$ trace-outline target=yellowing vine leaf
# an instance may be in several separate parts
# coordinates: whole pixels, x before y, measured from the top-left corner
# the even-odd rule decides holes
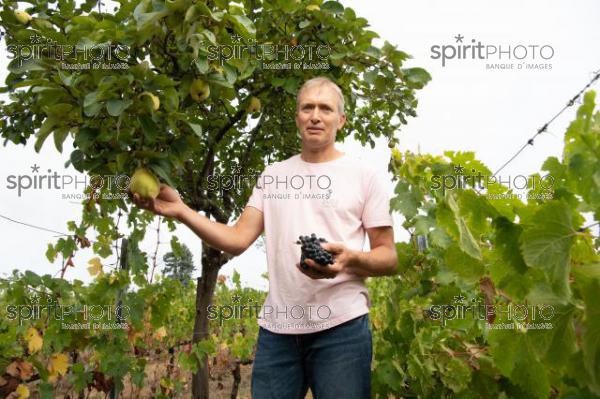
[[[172,380],[168,378],[163,377],[162,379],[161,377],[160,384],[161,386],[167,389],[172,389],[174,388],[174,384]]]
[[[89,362],[92,364],[96,364],[100,362],[100,354],[96,351],[94,350],[89,357]]]
[[[18,396],[16,397],[19,399],[24,399],[29,398],[30,394],[29,390],[25,385],[21,384],[17,387],[16,392]]]
[[[157,340],[161,340],[168,335],[165,327],[163,326],[161,327],[155,331],[154,336],[155,339]]]
[[[144,335],[145,334],[141,331],[137,331],[131,323],[129,323],[128,336],[128,341],[133,345],[138,337],[143,339]]]
[[[90,259],[88,263],[90,265],[87,269],[90,275],[93,276],[101,275],[103,274],[101,261],[100,262],[100,258],[96,257],[95,257],[91,259]]]
[[[40,334],[36,328],[30,327],[25,334],[25,338],[28,343],[28,349],[30,353],[34,353],[40,350],[43,344],[43,340]]]
[[[51,355],[49,363],[48,368],[49,373],[50,373],[48,378],[50,382],[55,382],[59,375],[65,375],[69,366],[69,359],[67,355],[62,353],[59,353]]]

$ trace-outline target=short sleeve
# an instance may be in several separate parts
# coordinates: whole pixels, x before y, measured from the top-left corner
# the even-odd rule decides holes
[[[264,172],[260,175],[255,184],[251,195],[245,207],[249,206],[253,207],[263,212],[264,187],[262,183],[263,182],[263,178],[266,173],[266,167]]]
[[[362,223],[364,228],[368,228],[386,226],[393,226],[393,220],[390,211],[390,199],[385,181],[382,176],[374,171],[366,174],[368,181],[363,187],[367,187],[366,198],[362,214]]]

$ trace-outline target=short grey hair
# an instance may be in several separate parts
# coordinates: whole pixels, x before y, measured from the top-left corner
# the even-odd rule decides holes
[[[312,78],[305,82],[300,88],[297,94],[297,108],[299,105],[300,96],[303,91],[312,87],[317,86],[327,85],[334,89],[338,97],[338,112],[343,115],[344,114],[345,102],[341,88],[334,82],[326,76],[320,76],[318,77]]]

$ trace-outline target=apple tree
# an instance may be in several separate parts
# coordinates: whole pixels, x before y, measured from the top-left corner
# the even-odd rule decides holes
[[[231,176],[243,170],[258,175],[266,164],[287,158],[301,151],[294,120],[297,89],[306,79],[321,75],[330,76],[342,89],[346,99],[347,124],[337,139],[354,138],[373,147],[375,137],[386,137],[392,146],[397,142],[396,133],[416,111],[416,92],[431,79],[425,69],[404,67],[409,55],[388,42],[376,45],[377,33],[369,29],[368,21],[337,1],[303,0],[243,0],[235,4],[224,0],[117,0],[118,8],[102,10],[95,0],[87,0],[79,5],[73,0],[29,0],[26,8],[18,10],[16,1],[4,0],[0,14],[10,60],[3,93],[8,93],[9,101],[0,103],[0,131],[5,144],[24,145],[32,141],[36,151],[49,144],[68,157],[66,165],[91,175],[110,176],[131,175],[138,166],[149,168],[163,181],[175,187],[189,206],[221,224],[236,220],[250,195],[253,184],[213,187],[215,177]],[[49,247],[49,256],[71,256],[92,230],[98,235],[92,247],[101,258],[113,254],[112,244],[120,235],[115,220],[120,212],[128,213],[130,274],[138,287],[147,284],[148,261],[138,245],[154,216],[133,207],[127,198],[109,199],[99,195],[83,202],[81,222],[68,224],[74,234]],[[219,268],[232,258],[229,254],[202,244],[202,276],[197,287],[196,320],[192,341],[198,342],[207,336],[206,308],[211,303]],[[192,380],[194,398],[208,398],[206,358]],[[106,193],[107,186],[90,188],[96,194]],[[291,68],[269,67],[274,64],[290,64]]]

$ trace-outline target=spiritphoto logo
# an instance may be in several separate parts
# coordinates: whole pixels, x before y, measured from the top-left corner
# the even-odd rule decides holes
[[[327,174],[317,175],[297,175],[285,176],[278,175],[274,176],[268,175],[264,175],[257,182],[257,187],[261,187],[269,191],[263,194],[263,199],[268,200],[329,200],[333,192],[331,179]]]
[[[28,44],[11,44],[6,47],[9,54],[8,58],[17,60],[17,66],[20,68],[25,64],[33,60],[37,60],[50,59],[56,61],[60,61],[59,69],[78,70],[100,69],[104,70],[125,69],[130,66],[126,62],[130,55],[130,50],[129,45],[108,43],[81,43],[76,45],[68,44],[60,44],[56,41],[48,38],[46,38],[36,33],[30,36]]]
[[[127,329],[129,325],[125,322],[130,316],[130,309],[128,305],[86,304],[60,304],[53,296],[47,296],[43,299],[36,295],[32,295],[29,300],[30,304],[22,304],[18,305],[12,304],[6,306],[6,317],[8,320],[15,321],[21,326],[26,322],[41,320],[50,320],[61,321],[61,329]]]
[[[319,175],[313,174],[276,175],[253,173],[241,173],[242,168],[238,165],[232,169],[232,174],[216,174],[207,176],[207,186],[208,190],[221,192],[232,190],[240,190],[249,187],[255,187],[269,192],[263,193],[263,199],[268,200],[328,200],[322,203],[324,207],[334,207],[337,201],[330,201],[332,193],[332,178],[324,173]]]
[[[302,305],[298,304],[290,306],[283,307],[267,305],[262,306],[254,302],[252,298],[248,299],[247,303],[243,303],[243,298],[235,293],[232,297],[232,304],[220,305],[208,305],[207,310],[209,320],[218,320],[220,327],[227,320],[248,318],[263,319],[268,319],[272,323],[274,319],[279,323],[284,323],[301,324],[305,325],[312,320],[316,326],[320,321],[328,319],[331,314],[331,309],[326,305]]]
[[[536,305],[514,304],[501,304],[491,305],[483,303],[478,297],[471,300],[471,304],[464,304],[465,297],[461,295],[454,296],[454,304],[438,304],[430,306],[425,312],[426,316],[431,320],[440,321],[441,325],[446,326],[447,321],[471,319],[475,320],[486,321],[487,328],[492,329],[550,329],[554,326],[548,321],[552,320],[555,314],[554,306],[546,304]],[[494,320],[498,315],[502,322],[494,324],[489,320]]]
[[[47,169],[45,174],[40,166],[35,164],[30,167],[32,173],[19,174],[17,175],[13,174],[6,176],[6,184],[5,188],[9,190],[16,190],[18,197],[22,197],[27,191],[35,190],[46,191],[58,190],[62,191],[61,195],[61,199],[74,200],[80,200],[92,198],[113,199],[126,199],[131,177],[123,174],[113,175],[81,175],[61,174],[51,169]],[[85,191],[91,188],[89,193]]]
[[[503,176],[487,175],[473,168],[469,171],[459,164],[454,166],[454,174],[440,175],[432,175],[431,180],[431,189],[436,190],[440,190],[444,193],[449,190],[464,189],[488,190],[491,186],[502,185],[510,190],[523,190],[528,189],[533,190],[540,189],[540,192],[528,192],[525,197],[520,193],[488,193],[483,194],[489,199],[504,199],[515,198],[522,199],[526,197],[528,199],[552,199],[552,192],[554,185],[554,178],[550,174],[540,177],[536,175],[527,176],[523,175],[513,175]]]
[[[436,44],[431,46],[431,58],[441,60],[442,67],[445,67],[449,61],[455,62],[457,60],[480,60],[486,62],[486,69],[519,70],[523,69],[528,70],[548,70],[552,69],[552,63],[550,63],[555,54],[554,48],[548,44],[525,44],[521,43],[515,44],[485,44],[473,37],[470,41],[464,36],[459,34],[454,37],[454,43],[450,44]]]
[[[205,48],[206,56],[209,61],[218,61],[222,67],[226,61],[233,59],[237,59],[252,58],[262,62],[262,69],[313,70],[329,69],[330,67],[328,60],[331,53],[331,49],[329,45],[323,44],[313,44],[309,43],[299,44],[294,42],[287,44],[259,43],[254,39],[249,39],[246,41],[238,35],[231,35],[233,44],[215,44],[205,40],[200,42]]]
[[[239,165],[237,165],[232,168],[231,174],[214,174],[207,176],[207,189],[211,191],[215,191],[223,193],[225,191],[238,190],[242,190],[249,187],[253,187],[256,183],[260,176],[260,174],[255,172],[251,169],[244,169]]]

